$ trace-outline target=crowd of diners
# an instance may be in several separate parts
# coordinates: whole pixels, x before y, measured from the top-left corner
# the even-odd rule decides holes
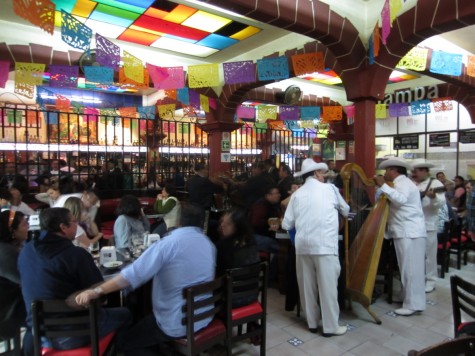
[[[333,162],[319,163],[311,159],[304,160],[300,171],[294,172],[284,163],[278,169],[271,159],[253,164],[250,176],[230,177],[223,174],[210,178],[206,164],[196,163],[195,174],[186,182],[187,200],[178,200],[175,182],[167,182],[156,196],[153,211],[163,217],[158,221],[148,219],[137,196],[128,194],[122,196],[117,207],[112,239],[105,243],[115,245],[118,250],[130,248],[132,234],[148,232],[158,233],[162,238],[106,282],[88,247],[98,242],[104,245],[104,237],[100,229],[100,190],[77,187],[65,176],[34,197],[46,206],[39,212],[40,234],[29,240],[28,216],[38,213],[22,201],[23,186],[9,176],[4,179],[11,185],[0,190],[0,289],[0,336],[21,327],[26,328],[23,349],[25,355],[33,354],[31,302],[37,299],[64,299],[74,306],[86,306],[90,301],[121,290],[133,291],[152,280],[151,297],[152,313],[138,321],[126,307],[101,307],[99,318],[99,333],[101,337],[115,329],[118,350],[125,354],[145,353],[160,354],[169,342],[187,334],[182,322],[183,289],[191,285],[211,280],[232,268],[254,264],[266,257],[270,263],[270,285],[276,281],[279,246],[276,233],[288,232],[291,238],[294,267],[288,278],[297,282],[302,307],[305,311],[309,332],[320,332],[327,337],[345,335],[347,328],[338,324],[339,312],[337,284],[341,268],[338,249],[338,213],[346,217],[351,209],[340,194],[341,180]],[[402,308],[395,311],[403,316],[424,310],[421,300],[437,286],[429,257],[429,234],[437,239],[440,222],[448,220],[450,212],[464,222],[468,234],[473,238],[475,205],[471,183],[457,176],[452,183],[439,171],[436,179],[429,179],[429,168],[434,166],[426,162],[412,166],[404,160],[390,159],[379,167],[386,170],[385,177],[374,176],[376,183],[392,203],[388,228],[397,244],[396,251],[402,274]],[[87,338],[67,337],[59,339],[43,339],[43,346],[58,349],[72,349],[88,343]],[[412,221],[421,232],[405,234],[410,224],[397,226],[399,219],[409,211],[421,221]],[[413,267],[407,254],[410,249],[419,253],[418,262],[421,266],[417,281],[405,271]],[[233,203],[218,216],[208,212],[216,210],[216,197],[224,193]],[[421,294],[415,304],[410,304],[403,294],[420,283],[417,293]],[[234,307],[249,304],[254,300],[233,300]],[[198,329],[207,325],[211,320],[206,319],[197,324]],[[447,192],[431,191],[437,186],[443,186]],[[407,199],[417,190],[417,199]],[[255,338],[251,342],[258,345],[260,340]],[[385,181],[394,181],[392,188]]]

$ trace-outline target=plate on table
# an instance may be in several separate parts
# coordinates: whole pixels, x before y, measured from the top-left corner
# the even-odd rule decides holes
[[[122,266],[123,264],[123,262],[121,261],[110,261],[105,263],[104,262],[103,266],[108,269],[116,269]]]

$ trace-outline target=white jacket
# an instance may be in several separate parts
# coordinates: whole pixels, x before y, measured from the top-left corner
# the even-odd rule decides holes
[[[338,218],[338,212],[347,217],[350,208],[344,200],[336,187],[331,184],[323,183],[312,177],[307,177],[305,184],[292,194],[282,223],[282,227],[287,230],[296,227],[296,235],[295,240],[296,254],[301,255],[338,255],[338,231],[339,227]]]

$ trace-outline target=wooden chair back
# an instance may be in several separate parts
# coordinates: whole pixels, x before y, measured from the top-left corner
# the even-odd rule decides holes
[[[231,347],[232,343],[249,338],[256,341],[260,340],[260,355],[265,355],[266,337],[267,290],[268,276],[268,262],[261,262],[252,265],[228,270],[226,313],[226,323],[228,343]],[[233,334],[233,330],[236,326],[238,330],[237,334]],[[245,325],[246,331],[242,332]]]
[[[463,279],[457,275],[455,275],[450,277],[452,302],[454,325],[454,332],[455,338],[461,334],[461,326],[469,322],[475,323],[475,285]],[[462,318],[462,311],[472,319]]]
[[[98,316],[98,300],[92,301],[87,309],[79,309],[70,307],[64,300],[34,300],[32,304],[33,338],[34,344],[34,352],[36,356],[42,355],[41,337],[52,338],[89,336],[91,341],[90,344],[92,356],[99,356],[99,351]]]
[[[203,283],[188,287],[183,290],[185,302],[182,310],[185,314],[182,320],[182,324],[186,326],[186,339],[175,340],[175,346],[180,352],[190,356],[195,355],[223,341],[226,345],[226,329],[224,323],[219,319],[216,316],[224,310],[225,303],[226,283],[226,276],[221,276],[212,281]],[[203,320],[211,317],[212,320],[207,327],[195,332],[195,323]],[[230,349],[226,350],[230,355]]]

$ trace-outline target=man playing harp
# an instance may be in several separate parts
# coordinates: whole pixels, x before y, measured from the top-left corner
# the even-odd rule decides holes
[[[396,309],[395,314],[409,316],[419,311],[424,311],[426,306],[425,283],[425,262],[426,233],[424,217],[419,191],[415,184],[407,176],[407,170],[411,168],[409,163],[403,159],[391,158],[380,163],[379,169],[386,169],[384,176],[374,176],[375,183],[380,187],[380,191],[385,194],[390,201],[386,237],[393,239],[401,276],[402,290],[401,289],[402,308]],[[390,181],[394,183],[394,187],[390,187],[385,181]]]

